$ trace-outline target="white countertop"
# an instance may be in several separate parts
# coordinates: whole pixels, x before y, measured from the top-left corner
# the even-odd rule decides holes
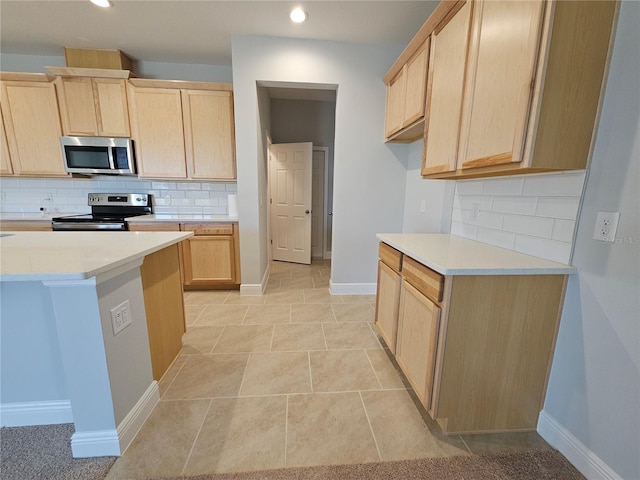
[[[151,214],[127,218],[127,223],[150,223],[167,222],[194,223],[209,222],[213,223],[220,222],[238,222],[238,216],[222,215],[207,215],[185,214]]]
[[[78,280],[90,278],[109,271],[183,240],[191,236],[193,232],[52,232],[1,232],[0,237],[0,281],[29,281]]]
[[[543,259],[449,234],[377,234],[378,239],[443,275],[515,275],[538,274],[572,274],[577,272],[575,267]]]

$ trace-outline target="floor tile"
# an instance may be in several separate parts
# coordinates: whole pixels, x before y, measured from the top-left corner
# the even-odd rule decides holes
[[[304,299],[303,290],[295,290],[286,289],[282,290],[272,290],[267,293],[265,303],[268,304],[287,304],[304,303]]]
[[[471,452],[478,455],[500,453],[508,453],[531,450],[549,450],[553,448],[536,432],[518,432],[516,433],[488,434],[476,435],[463,435],[461,436]]]
[[[368,303],[348,303],[346,304],[333,304],[332,306],[336,320],[339,322],[374,322],[374,312],[370,307]]]
[[[274,325],[273,340],[271,347],[271,351],[295,351],[318,350],[326,350],[326,345],[321,323],[303,323],[301,324],[284,324]]]
[[[368,304],[375,303],[376,299],[375,295],[342,295],[343,302],[346,303],[370,303]]]
[[[388,356],[389,354],[387,350],[381,349],[367,349],[366,353],[380,383],[383,389],[397,389],[410,388],[409,383],[395,366],[392,361]]]
[[[324,323],[323,326],[328,349],[343,349],[366,348],[381,348],[368,323],[364,322],[343,322],[341,323]]]
[[[229,294],[225,301],[225,304],[253,305],[260,304],[264,304],[267,296],[261,295],[240,295],[240,292],[234,291],[229,293]]]
[[[250,356],[239,395],[263,395],[297,393],[312,393],[309,369],[309,360],[307,352],[277,352],[273,353],[255,353]]]
[[[381,388],[373,369],[364,350],[332,350],[325,351],[310,352],[311,375],[313,388],[313,392],[338,392],[364,390],[376,390]]]
[[[313,278],[313,282],[314,288],[318,289],[321,288],[328,288],[329,286],[329,279],[327,276],[326,278],[321,276],[317,278]]]
[[[189,326],[186,333],[183,335],[182,342],[183,343],[182,354],[206,354],[210,353],[220,336],[225,327],[222,326]]]
[[[225,355],[190,355],[164,395],[163,399],[183,399],[206,398],[234,396],[238,395],[248,358],[248,354],[229,354]]]
[[[158,383],[161,398],[162,398],[188,358],[187,355],[179,354],[176,358],[172,364],[164,374]]]
[[[213,351],[215,353],[268,352],[270,348],[273,331],[273,326],[269,325],[241,325],[237,326],[233,325],[225,328]]]
[[[342,303],[342,297],[338,295],[330,295],[328,288],[314,288],[312,289],[304,289],[304,303],[310,303],[308,304],[319,303]]]
[[[206,307],[206,305],[185,305],[185,321],[186,325],[190,325],[194,324],[198,317]]]
[[[117,459],[106,478],[110,480],[122,479],[155,478],[180,475],[189,455],[191,448],[202,425],[212,400],[186,400],[184,401],[160,401],[147,420],[123,456]]]
[[[330,304],[295,304],[291,306],[291,322],[296,323],[317,322],[315,323],[331,322],[335,322],[335,317]]]
[[[245,325],[252,324],[265,324],[288,323],[290,322],[291,305],[280,305],[276,304],[274,305],[251,305],[243,322]]]
[[[360,463],[378,461],[379,457],[360,397],[358,393],[337,393],[329,394],[293,395],[288,397],[287,440],[287,466],[304,466]]]
[[[297,289],[314,288],[314,283],[312,277],[305,277],[307,278],[302,278],[282,279],[280,288],[285,289],[285,288],[292,289]]]
[[[214,472],[226,472],[281,468],[285,466],[285,434],[286,396],[228,399],[214,399],[184,471],[184,475],[196,475]]]
[[[376,442],[383,460],[388,461],[432,457],[439,457],[457,455],[468,455],[467,451],[460,439],[455,436],[444,442],[433,436],[429,429],[424,423],[411,398],[406,390],[388,390],[386,391],[363,391],[361,394],[369,420],[375,436]]]
[[[207,305],[194,324],[199,326],[214,325],[237,325],[242,323],[248,309],[248,305],[224,305]]]
[[[200,305],[223,304],[229,293],[228,291],[192,291],[190,292],[185,292],[185,305]]]

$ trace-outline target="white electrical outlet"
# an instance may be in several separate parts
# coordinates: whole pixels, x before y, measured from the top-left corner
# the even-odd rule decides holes
[[[130,312],[130,307],[129,300],[126,301],[110,310],[113,332],[114,336],[116,335],[125,328],[132,323]]]
[[[594,230],[593,239],[608,242],[614,242],[619,218],[619,212],[598,212]]]
[[[470,213],[469,217],[469,221],[474,224],[477,223],[478,219],[480,203],[473,203],[471,212]]]
[[[422,199],[420,205],[420,213],[425,213],[426,209],[426,200]]]

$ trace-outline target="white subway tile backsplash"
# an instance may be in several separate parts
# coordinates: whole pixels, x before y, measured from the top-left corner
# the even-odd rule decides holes
[[[176,184],[175,182],[152,182],[152,186],[151,188],[155,190],[175,190],[177,189]]]
[[[212,199],[206,198],[208,199],[195,199],[195,201],[194,205],[200,207],[204,207],[219,206],[218,199]]]
[[[576,222],[572,220],[554,219],[554,225],[552,235],[552,239],[554,240],[571,243],[573,240]]]
[[[471,180],[473,181],[458,181],[456,184],[456,195],[481,195],[483,192],[483,181]]]
[[[192,191],[188,191],[184,192],[185,194],[185,198],[190,199],[208,199],[210,195],[209,196],[209,192],[206,191],[196,190]]]
[[[507,196],[503,197],[494,197],[493,202],[492,211],[500,213],[506,213],[528,215],[534,215],[536,211],[537,199],[536,197],[528,197]]]
[[[524,179],[524,186],[523,195],[548,196],[576,196],[580,197],[582,192],[586,174],[585,170],[577,172],[549,175],[535,175]]]
[[[202,215],[202,207],[186,206],[179,206],[178,209],[178,214],[198,215]]]
[[[536,213],[536,215],[554,218],[571,219],[576,220],[580,203],[580,197],[541,197],[538,202]]]
[[[478,227],[477,232],[476,240],[512,250],[514,249],[515,234],[508,232],[481,227]]]
[[[453,204],[451,233],[460,236],[556,261],[569,262],[573,238],[586,172],[578,171],[558,174],[527,175],[505,178],[491,178],[469,181],[457,181]],[[474,206],[479,211],[476,219],[474,215]]]
[[[201,190],[201,186],[200,183],[188,183],[180,182],[176,184],[177,190]]]
[[[515,178],[495,179],[491,181],[485,181],[483,187],[483,195],[518,195],[522,194],[524,178],[520,177],[513,177]]]
[[[0,189],[11,188],[17,188],[18,186],[17,179],[15,178],[8,178],[0,177]]]
[[[545,238],[551,238],[553,229],[553,219],[548,218],[527,216],[515,215],[504,215],[503,230],[510,232],[518,233]]]
[[[222,215],[227,214],[227,210],[226,207],[203,207],[202,210],[203,210],[203,214],[210,215]]]
[[[237,191],[237,184],[235,183],[226,183],[225,186],[225,190],[230,193],[236,193]]]
[[[503,214],[488,212],[480,211],[478,214],[478,218],[477,225],[489,228],[496,229],[502,229],[502,224],[504,216]]]
[[[524,235],[517,235],[516,237],[514,250],[523,253],[532,255],[554,261],[567,264],[570,260],[572,243],[559,242],[554,240],[532,237]]]

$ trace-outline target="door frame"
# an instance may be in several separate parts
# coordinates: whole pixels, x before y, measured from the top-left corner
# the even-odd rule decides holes
[[[323,146],[315,146],[314,144],[313,151],[320,151],[324,153],[324,165],[323,196],[323,209],[324,211],[322,223],[323,232],[322,233],[322,259],[331,259],[331,252],[327,250],[327,241],[328,221],[330,213],[328,212],[329,176],[329,147]]]

